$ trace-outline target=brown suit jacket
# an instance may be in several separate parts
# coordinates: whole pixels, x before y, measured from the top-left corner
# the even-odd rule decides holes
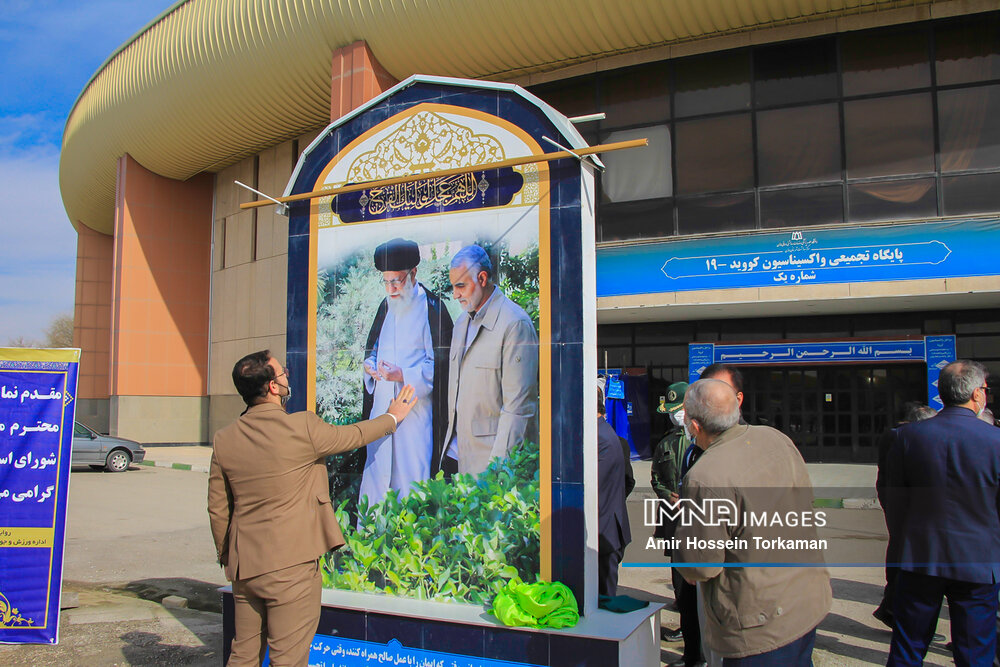
[[[753,537],[818,540],[814,524],[801,525],[803,516],[814,514],[812,485],[801,455],[788,437],[771,427],[739,424],[726,431],[706,449],[684,478],[681,496],[702,504],[709,499],[732,501],[739,513],[735,525],[704,526],[692,519],[690,526],[678,525],[675,535],[681,542],[677,560],[701,565],[678,568],[685,579],[697,581],[704,598],[706,625],[702,630],[710,647],[725,657],[743,657],[773,650],[800,638],[819,624],[830,609],[832,593],[822,551],[755,549]],[[804,567],[721,567],[722,562],[732,565],[741,562],[809,563]],[[757,525],[747,514],[781,516],[783,525]],[[738,539],[746,540],[749,549],[720,543]],[[692,544],[688,538],[712,540],[714,544]],[[800,517],[800,525],[792,528],[790,517]]]
[[[394,419],[388,415],[346,426],[328,425],[312,412],[287,413],[278,405],[266,403],[250,407],[246,414],[216,433],[209,477],[208,509],[219,561],[225,568],[228,580],[245,579],[313,560],[345,543],[332,509],[324,457],[360,447],[395,431]]]

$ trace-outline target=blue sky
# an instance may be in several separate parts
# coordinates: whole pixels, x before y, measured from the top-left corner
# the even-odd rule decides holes
[[[57,316],[74,312],[76,233],[66,216],[58,186],[59,149],[67,115],[85,84],[112,52],[172,4],[174,0],[0,0],[0,202],[0,334],[0,346],[19,335],[30,340],[41,340],[49,323]]]

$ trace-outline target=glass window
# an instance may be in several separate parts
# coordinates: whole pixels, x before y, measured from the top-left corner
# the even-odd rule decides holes
[[[646,323],[636,323],[635,328],[635,338],[637,344],[656,344],[683,343],[685,347],[685,355],[687,350],[686,346],[693,336],[693,330],[691,324],[687,322],[648,322]]]
[[[624,368],[632,366],[632,347],[612,347],[610,348],[598,349],[598,363],[601,368]]]
[[[842,80],[844,95],[850,96],[926,87],[930,86],[930,62],[928,48],[928,33],[923,30],[901,31],[860,32],[844,34],[841,39],[841,49],[843,68]]]
[[[845,131],[848,178],[857,178],[928,172],[934,171],[934,155],[931,99],[928,93],[844,102]]]
[[[842,185],[826,186],[760,192],[761,226],[767,228],[793,227],[837,223],[843,221]]]
[[[607,324],[598,326],[598,346],[601,347],[611,345],[630,345],[632,342],[632,336],[633,324]]]
[[[694,198],[677,201],[678,221],[678,233],[684,235],[717,232],[726,232],[751,229],[755,228],[754,198],[752,193],[743,193]]]
[[[545,84],[532,88],[531,92],[549,104],[561,113],[569,117],[596,113],[598,109],[597,90],[597,76],[587,76],[550,84]]]
[[[669,63],[661,62],[621,71],[617,71],[604,77],[601,82],[601,92],[602,102],[600,110],[606,114],[606,119],[602,123],[602,127],[606,129],[633,125],[659,123],[670,117]]]
[[[836,104],[819,105],[757,112],[757,134],[759,182],[761,186],[836,180],[841,176],[841,146],[838,108]]]
[[[754,53],[755,103],[758,107],[788,104],[837,97],[837,76],[836,43],[833,38],[822,38],[757,48]]]
[[[619,202],[672,196],[672,182],[670,169],[671,147],[669,128],[665,124],[647,127],[616,131],[609,134],[601,143],[611,143],[643,138],[647,138],[650,145],[640,148],[608,152],[601,157],[607,169],[601,177],[603,200],[611,202]]]
[[[848,189],[849,207],[849,220],[859,222],[910,219],[933,217],[937,215],[936,183],[934,178],[909,180],[851,184]]]
[[[972,82],[1000,78],[1000,15],[992,13],[940,24],[935,28],[937,85],[947,85]]]
[[[753,186],[753,168],[751,122],[749,113],[691,121],[679,122],[675,125],[676,145],[677,193],[682,194],[746,188]]]
[[[663,200],[642,200],[631,202],[601,204],[597,216],[599,239],[601,242],[645,238],[653,238],[673,235],[674,231],[672,199]]]
[[[942,178],[944,215],[960,215],[982,213],[994,213],[1000,210],[1000,173],[990,173],[959,176]]]
[[[682,346],[637,346],[635,349],[635,365],[640,366],[654,365],[659,366],[682,366],[687,364],[688,360],[688,349],[686,344]]]
[[[694,57],[679,61],[675,64],[674,107],[676,116],[687,116],[748,109],[750,105],[750,61],[749,52],[744,50]]]
[[[938,93],[938,103],[941,149],[941,168],[942,172],[1000,167],[1000,84],[945,91]]]

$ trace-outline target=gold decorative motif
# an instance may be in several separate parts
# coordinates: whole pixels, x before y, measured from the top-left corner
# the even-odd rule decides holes
[[[475,133],[472,129],[449,120],[435,113],[425,111],[414,114],[390,135],[377,143],[374,149],[359,156],[348,169],[347,182],[360,182],[390,178],[415,173],[471,166],[504,160],[505,154],[500,141],[489,135]]]
[[[0,591],[0,629],[30,627],[34,625],[34,621],[29,618],[24,618],[20,613],[18,609],[13,607],[5,596]]]

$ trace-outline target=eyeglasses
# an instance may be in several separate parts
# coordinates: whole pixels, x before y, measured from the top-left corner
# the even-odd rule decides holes
[[[290,379],[289,371],[288,371],[287,367],[282,367],[282,373],[274,377],[275,380],[283,376],[287,377]]]
[[[390,287],[397,288],[403,285],[406,281],[406,277],[402,277],[404,278],[386,280],[384,279],[381,281],[384,286]]]

